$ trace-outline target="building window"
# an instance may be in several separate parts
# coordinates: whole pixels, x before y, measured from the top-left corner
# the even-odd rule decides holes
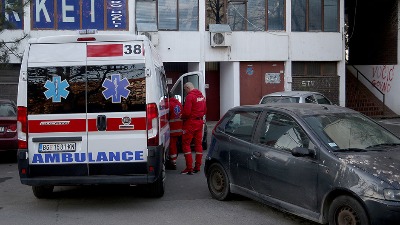
[[[292,72],[293,76],[336,76],[337,74],[337,62],[292,62]]]
[[[339,4],[338,0],[292,0],[292,31],[317,31],[334,32],[338,32],[339,16]]]
[[[208,29],[208,24],[215,24],[228,23],[233,31],[260,31],[273,30],[280,31],[285,30],[285,0],[206,0],[206,28]]]
[[[136,0],[136,23],[153,23],[157,24],[158,30],[167,30],[194,31],[198,31],[198,24],[199,18],[198,13],[199,9],[198,4],[198,0]]]
[[[136,23],[143,23],[156,24],[157,22],[157,17],[156,8],[157,6],[156,1],[150,0],[139,0],[137,1],[136,2]]]

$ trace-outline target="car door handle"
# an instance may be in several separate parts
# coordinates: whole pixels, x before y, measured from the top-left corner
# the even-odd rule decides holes
[[[105,131],[107,126],[106,117],[105,115],[98,115],[97,118],[97,127],[98,131]]]
[[[258,158],[262,156],[260,152],[256,151],[252,153],[254,157]]]

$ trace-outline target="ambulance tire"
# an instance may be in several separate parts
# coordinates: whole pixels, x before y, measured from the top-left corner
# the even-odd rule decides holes
[[[54,186],[32,186],[33,194],[34,194],[36,198],[41,199],[45,198],[49,198],[53,192]]]
[[[165,164],[164,167],[162,171],[157,179],[154,183],[148,185],[148,196],[151,197],[155,198],[159,198],[163,196],[165,191]]]

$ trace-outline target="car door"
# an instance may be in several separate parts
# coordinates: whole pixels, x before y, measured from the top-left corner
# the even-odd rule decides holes
[[[249,162],[250,178],[251,185],[255,191],[272,197],[310,210],[315,211],[317,206],[317,196],[318,164],[315,156],[310,156],[296,157],[292,155],[291,150],[296,147],[312,148],[314,153],[315,147],[306,134],[291,116],[270,112],[260,121],[260,128],[257,133],[254,147],[252,147],[252,154]]]
[[[236,185],[247,189],[251,189],[249,178],[249,171],[248,169],[252,143],[253,136],[257,119],[261,111],[236,111],[232,116],[228,122],[226,123],[224,131],[227,136],[229,140],[221,143],[223,143],[220,148],[225,150],[229,152],[229,160],[230,182]]]
[[[151,68],[150,65],[146,65],[143,46],[141,41],[132,41],[130,42],[110,42],[88,43],[87,48],[88,55],[87,62],[87,86],[86,90],[88,131],[87,137],[88,141],[88,159],[89,175],[112,175],[135,174],[147,174],[147,142],[146,119],[146,96],[148,91],[146,87],[147,82],[146,75],[146,68]]]

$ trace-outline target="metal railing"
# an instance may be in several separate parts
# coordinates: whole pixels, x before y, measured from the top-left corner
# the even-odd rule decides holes
[[[352,67],[352,68],[356,70],[357,74],[356,75],[358,81],[359,79],[359,75],[361,75],[367,82],[371,84],[371,86],[375,88],[380,94],[381,92],[382,98],[382,113],[384,116],[385,112],[385,94],[370,81],[366,76],[353,65],[346,64],[348,65]],[[359,81],[357,84],[357,88],[358,90],[358,85]]]

